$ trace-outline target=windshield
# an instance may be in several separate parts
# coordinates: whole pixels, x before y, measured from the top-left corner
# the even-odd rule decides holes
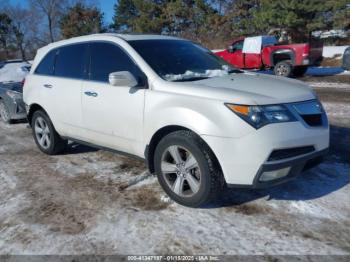
[[[218,76],[228,75],[230,73],[239,71],[223,60],[215,55],[207,49],[201,46],[185,40],[161,40],[141,40],[129,41],[129,43],[143,58],[159,76],[168,81],[193,81]]]

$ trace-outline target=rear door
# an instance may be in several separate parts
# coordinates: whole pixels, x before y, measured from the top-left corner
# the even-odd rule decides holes
[[[54,70],[54,76],[47,84],[50,86],[46,87],[51,94],[51,98],[50,101],[52,109],[55,113],[55,119],[64,130],[67,136],[71,136],[77,139],[81,137],[82,120],[81,101],[81,95],[82,83],[87,71],[87,58],[88,44],[81,43],[79,44],[74,44],[61,47],[57,49]]]
[[[82,124],[81,105],[81,96],[82,80],[86,74],[87,44],[81,43],[77,44],[72,44],[64,46],[51,50],[40,63],[34,73],[35,83],[40,92],[40,103],[47,112],[54,124],[56,129],[61,135],[79,138]]]
[[[82,109],[85,140],[95,144],[134,154],[139,153],[139,147],[143,139],[143,117],[145,89],[126,86],[113,86],[109,84],[109,74],[113,72],[122,71],[128,71],[134,75],[136,79],[140,79],[144,77],[143,73],[125,51],[119,46],[110,42],[94,42],[90,44],[90,64],[89,79],[84,81],[82,92]]]

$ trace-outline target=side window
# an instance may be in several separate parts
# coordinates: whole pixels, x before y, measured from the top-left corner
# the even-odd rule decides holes
[[[236,42],[233,46],[234,49],[237,50],[242,50],[243,48],[243,41],[238,41],[240,42]]]
[[[125,52],[119,47],[113,44],[109,43],[102,43],[92,43],[90,46],[90,79],[96,81],[104,82],[108,82],[109,76],[110,73],[120,71],[128,71],[132,73],[136,79],[140,79],[143,74],[137,66]]]
[[[55,76],[71,78],[80,79],[84,78],[86,67],[88,44],[73,44],[75,45],[70,45],[59,48],[57,52],[54,74]]]
[[[55,56],[57,51],[56,49],[51,51],[41,60],[41,61],[35,70],[35,74],[46,75],[51,76],[49,75],[53,75],[54,68]]]

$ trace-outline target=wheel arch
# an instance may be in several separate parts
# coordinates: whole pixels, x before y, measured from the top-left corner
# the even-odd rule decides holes
[[[273,51],[270,55],[270,60],[272,65],[275,66],[278,62],[287,60],[292,62],[291,63],[293,66],[295,63],[295,54],[293,50],[291,49],[278,49],[280,50]]]
[[[171,133],[182,130],[186,130],[191,132],[200,138],[201,141],[207,145],[215,159],[214,160],[216,163],[218,167],[222,172],[221,166],[215,154],[208,144],[195,132],[192,130],[186,127],[178,125],[169,125],[161,128],[156,131],[151,138],[151,139],[145,150],[145,156],[146,162],[151,173],[154,173],[155,170],[154,165],[154,156],[155,150],[162,138]]]
[[[31,126],[32,119],[33,115],[36,111],[41,110],[45,112],[47,115],[47,113],[43,107],[36,103],[35,103],[31,105],[30,104],[29,109],[27,115],[27,119],[30,126]]]

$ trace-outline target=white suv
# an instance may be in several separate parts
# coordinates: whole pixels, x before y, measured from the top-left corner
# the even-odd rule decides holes
[[[167,36],[100,34],[75,38],[54,43],[42,48],[38,52],[24,86],[24,99],[27,109],[28,120],[32,127],[35,141],[40,150],[48,154],[56,154],[64,150],[68,140],[126,153],[145,158],[151,172],[156,174],[162,187],[170,197],[179,203],[189,206],[200,206],[212,200],[225,186],[259,188],[287,181],[315,163],[325,154],[329,145],[329,128],[326,115],[314,92],[303,83],[295,80],[241,71],[233,68],[208,50],[190,41]]]

